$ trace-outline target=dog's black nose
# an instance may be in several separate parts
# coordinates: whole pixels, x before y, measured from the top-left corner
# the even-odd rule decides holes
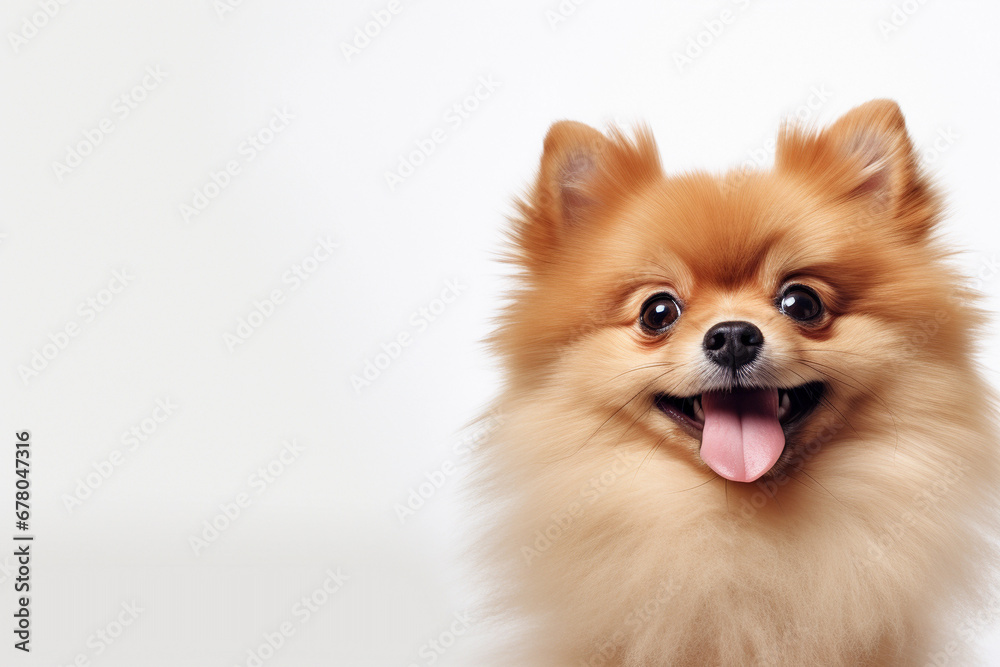
[[[763,335],[759,328],[750,322],[742,321],[730,321],[717,323],[709,329],[705,336],[703,344],[706,356],[712,361],[724,367],[735,370],[740,367],[749,363],[755,359],[764,341]]]

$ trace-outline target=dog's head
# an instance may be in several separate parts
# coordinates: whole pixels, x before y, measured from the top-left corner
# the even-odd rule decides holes
[[[932,238],[940,202],[921,171],[900,111],[893,101],[874,101],[854,109],[822,132],[787,127],[780,133],[773,170],[733,172],[721,177],[702,173],[665,176],[648,129],[630,139],[616,129],[606,135],[578,122],[557,122],[546,136],[539,177],[515,219],[515,259],[523,270],[523,285],[506,314],[495,341],[509,363],[514,388],[545,384],[590,413],[625,423],[698,469],[706,464],[723,478],[746,483],[802,462],[809,446],[836,430],[892,434],[895,403],[912,399],[926,412],[943,409],[955,384],[934,373],[966,354],[968,325],[957,322],[955,281]]]

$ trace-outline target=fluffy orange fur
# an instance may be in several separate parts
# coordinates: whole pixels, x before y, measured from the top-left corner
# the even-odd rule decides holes
[[[512,259],[522,270],[493,341],[506,369],[506,384],[494,407],[502,424],[486,448],[482,492],[497,521],[489,528],[490,571],[498,583],[495,611],[523,629],[497,663],[551,667],[594,665],[922,665],[938,652],[970,648],[960,629],[965,615],[989,602],[986,578],[993,552],[998,464],[992,393],[972,360],[984,318],[935,232],[942,210],[939,196],[921,170],[896,103],[878,100],[859,106],[822,131],[783,127],[773,170],[665,175],[648,129],[629,137],[614,128],[606,135],[576,122],[558,122],[546,136],[539,177],[513,219]],[[767,340],[769,382],[780,388],[823,381],[825,398],[794,432],[775,468],[755,483],[730,482],[716,475],[699,457],[699,440],[655,408],[657,394],[689,395],[702,391],[702,340],[712,323],[750,320]],[[778,310],[775,296],[790,279],[813,288],[825,306],[822,322],[806,328]],[[651,336],[638,325],[640,307],[649,296],[667,290],[683,304],[680,317],[665,335]],[[969,656],[947,655],[952,664],[968,664]]]

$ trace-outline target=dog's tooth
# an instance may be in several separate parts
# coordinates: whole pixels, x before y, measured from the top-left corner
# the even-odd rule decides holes
[[[701,400],[701,396],[696,396],[693,401],[693,411],[698,420],[704,422],[704,413],[702,407]]]
[[[780,420],[785,418],[789,414],[791,407],[789,391],[781,391],[778,413],[778,419]]]

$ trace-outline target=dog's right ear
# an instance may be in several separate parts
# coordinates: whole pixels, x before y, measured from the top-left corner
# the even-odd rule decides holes
[[[591,208],[597,203],[593,182],[601,167],[601,163],[610,142],[602,133],[582,123],[571,121],[560,121],[552,125],[545,138],[536,196],[536,205],[543,210],[550,222],[558,227],[558,234],[566,233],[575,225],[582,224]]]
[[[595,221],[603,210],[618,203],[639,184],[660,173],[659,157],[649,129],[641,126],[634,140],[629,140],[618,128],[611,128],[610,137],[585,124],[572,121],[561,121],[553,124],[546,135],[538,178],[528,200],[519,204],[521,215],[515,227],[516,244],[520,247],[520,260],[534,270],[540,268],[578,232]]]

